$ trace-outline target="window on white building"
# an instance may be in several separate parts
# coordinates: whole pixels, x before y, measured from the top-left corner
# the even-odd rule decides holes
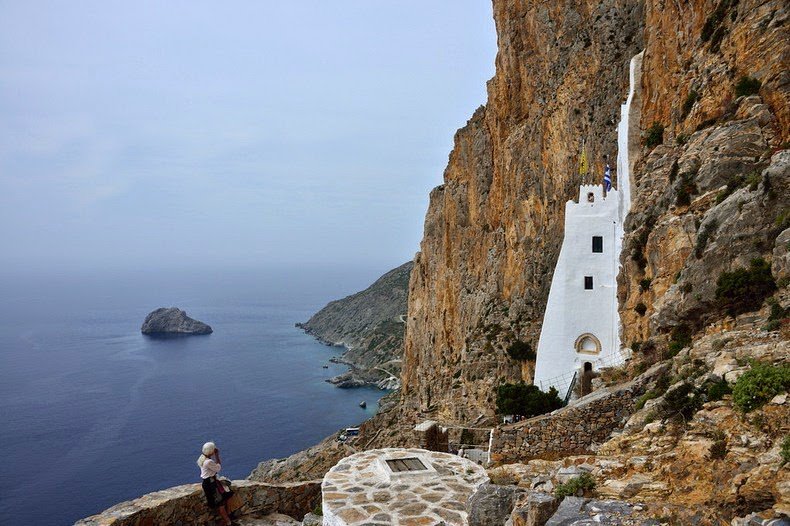
[[[593,277],[591,276],[585,276],[584,279],[584,289],[587,290],[592,290],[593,288]]]
[[[592,252],[595,253],[603,253],[603,237],[601,236],[593,236],[592,239]]]

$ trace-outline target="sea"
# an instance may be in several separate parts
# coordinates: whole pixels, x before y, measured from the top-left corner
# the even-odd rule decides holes
[[[0,524],[65,525],[119,503],[163,488],[200,481],[196,460],[205,441],[214,441],[221,450],[224,476],[243,479],[263,460],[283,457],[314,444],[342,428],[357,425],[374,414],[383,391],[374,388],[338,389],[324,380],[347,369],[328,360],[343,350],[321,344],[293,325],[306,320],[329,301],[365,288],[384,270],[340,270],[292,269],[277,271],[237,270],[26,273],[0,276],[0,455],[3,475],[0,493]],[[178,306],[215,329],[212,335],[158,339],[142,335],[139,328],[148,312],[161,306]]]

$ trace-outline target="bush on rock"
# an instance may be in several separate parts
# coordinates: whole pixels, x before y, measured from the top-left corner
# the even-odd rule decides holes
[[[500,385],[497,389],[496,398],[497,413],[518,415],[530,417],[547,413],[562,407],[563,403],[558,395],[558,391],[553,387],[546,394],[534,385],[528,385],[523,382],[513,384],[508,383]]]

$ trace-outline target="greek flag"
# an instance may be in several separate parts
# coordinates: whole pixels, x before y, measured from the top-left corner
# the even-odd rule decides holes
[[[611,191],[612,187],[611,180],[611,168],[609,164],[607,163],[605,168],[604,181],[604,188],[606,192],[607,192]]]

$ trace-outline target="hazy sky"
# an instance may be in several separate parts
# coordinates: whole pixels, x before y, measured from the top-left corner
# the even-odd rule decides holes
[[[262,0],[245,2],[171,1],[164,2],[0,1],[0,267],[5,270],[25,268],[98,269],[199,267],[370,266],[386,269],[410,259],[419,248],[429,189],[440,183],[454,133],[485,100],[485,81],[492,76],[496,42],[489,0]]]

